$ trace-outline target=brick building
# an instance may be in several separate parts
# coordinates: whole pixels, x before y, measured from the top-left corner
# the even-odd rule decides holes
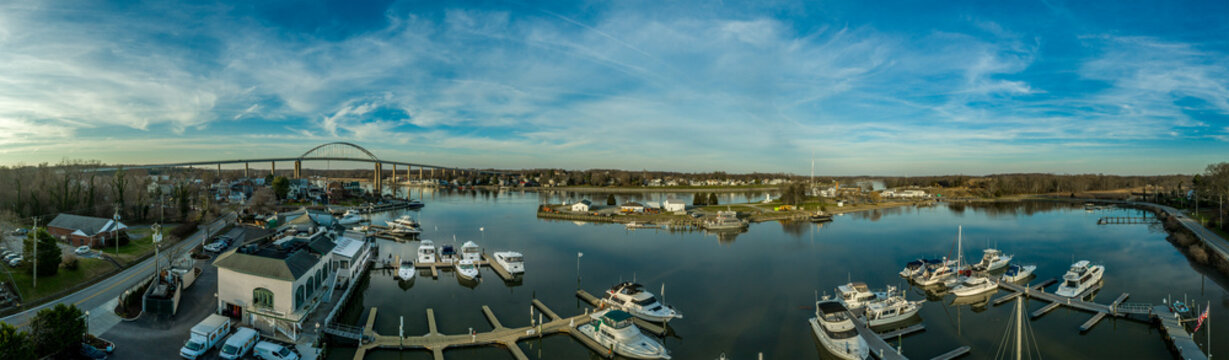
[[[75,247],[86,245],[97,248],[109,244],[108,241],[113,235],[123,239],[127,237],[127,226],[122,223],[109,219],[68,214],[60,214],[47,225],[47,231],[57,239],[68,243]]]

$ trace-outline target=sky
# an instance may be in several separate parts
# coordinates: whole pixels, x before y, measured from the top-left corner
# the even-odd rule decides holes
[[[136,164],[298,155],[319,144],[342,140],[359,144],[383,159],[476,168],[548,168],[810,173],[837,175],[919,175],[1030,172],[1132,174],[1198,173],[1210,163],[1229,159],[1229,1],[1145,1],[610,1],[606,2],[414,1],[58,2],[17,0],[0,3],[0,166],[79,159]]]

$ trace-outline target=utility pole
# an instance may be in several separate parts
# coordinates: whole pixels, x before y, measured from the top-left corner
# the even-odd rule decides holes
[[[115,244],[116,250],[116,254],[118,257],[119,250],[118,233],[118,229],[120,217],[120,210],[117,203],[116,211],[113,217],[114,222],[113,227],[113,236],[112,240]]]
[[[33,217],[34,221],[33,236],[33,243],[34,249],[31,255],[33,258],[33,288],[37,288],[38,262],[37,263],[38,257],[37,248],[39,240],[38,232],[38,228],[39,216]]]

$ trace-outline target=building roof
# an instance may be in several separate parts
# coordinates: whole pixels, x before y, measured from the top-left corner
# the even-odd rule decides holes
[[[637,202],[627,202],[623,204],[622,205],[622,206],[627,207],[643,207],[644,205]]]
[[[295,236],[268,243],[245,245],[235,250],[220,255],[214,262],[215,266],[251,275],[286,281],[294,281],[305,274],[320,261],[321,257],[333,251],[335,244],[321,232],[309,237],[303,237]]]
[[[353,259],[363,247],[365,244],[363,241],[350,238],[351,237],[342,237],[337,240],[337,246],[331,251],[335,254]]]
[[[114,221],[110,219],[67,214],[60,214],[46,226],[74,230],[79,230],[86,236],[92,236],[101,232],[108,232],[115,230]],[[117,225],[119,230],[123,230],[127,228],[122,222]]]
[[[590,200],[586,199],[583,199],[576,203],[578,204],[591,205],[591,204]]]

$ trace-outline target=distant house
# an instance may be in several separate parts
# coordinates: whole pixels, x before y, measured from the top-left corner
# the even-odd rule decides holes
[[[571,205],[571,210],[577,212],[586,212],[590,211],[591,207],[591,203],[589,200],[585,199]]]
[[[627,202],[620,206],[620,212],[633,213],[642,213],[645,209],[644,205],[637,202]]]
[[[680,200],[670,199],[663,202],[663,210],[667,212],[680,212],[686,210],[686,204]]]
[[[127,226],[122,223],[109,219],[68,214],[60,214],[47,225],[48,232],[59,240],[67,242],[75,247],[80,246],[103,247],[112,237],[127,238]]]

